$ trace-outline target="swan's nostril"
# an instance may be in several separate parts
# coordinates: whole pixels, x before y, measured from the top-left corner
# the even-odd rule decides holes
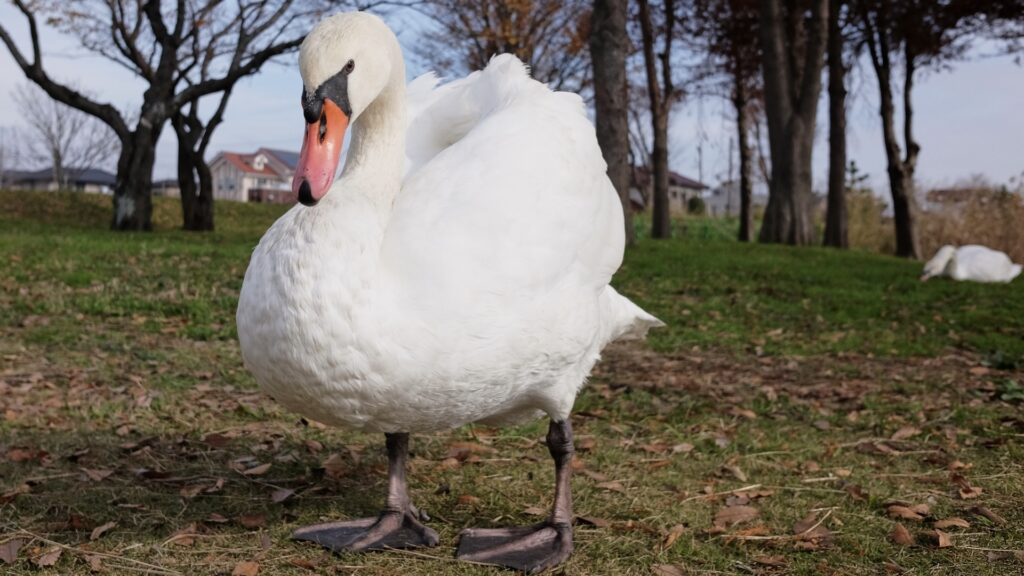
[[[322,144],[325,138],[327,129],[327,119],[326,112],[322,112],[320,119],[319,130],[318,135],[319,143]]]
[[[308,207],[315,206],[319,201],[313,197],[311,187],[308,181],[304,177],[299,188],[298,197],[298,201],[302,204]]]

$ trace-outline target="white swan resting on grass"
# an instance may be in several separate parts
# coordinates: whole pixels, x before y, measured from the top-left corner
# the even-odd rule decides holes
[[[1008,283],[1022,273],[1021,264],[1014,264],[1006,253],[978,245],[967,245],[959,247],[947,245],[939,249],[933,258],[925,264],[921,279],[926,280],[938,276],[947,276],[955,280],[991,283]]]
[[[409,433],[446,429],[469,423],[508,424],[546,414],[551,418],[547,444],[557,466],[553,513],[546,522],[528,528],[467,530],[460,537],[458,557],[535,572],[559,564],[572,552],[570,481],[572,452],[570,413],[577,393],[606,344],[621,337],[640,337],[660,322],[608,286],[622,260],[624,244],[623,212],[580,97],[553,91],[530,78],[524,65],[512,55],[496,56],[484,70],[441,87],[432,76],[413,81],[407,92],[403,59],[396,37],[379,18],[362,13],[346,13],[323,20],[306,38],[299,54],[306,133],[293,186],[300,202],[270,228],[254,251],[240,295],[236,321],[244,362],[264,391],[290,409],[323,423],[386,433],[389,461],[388,505],[378,518],[327,523],[298,530],[294,536],[340,551],[437,545],[438,535],[421,523],[407,493],[404,469]],[[334,179],[347,126],[352,125],[351,143],[340,178]]]

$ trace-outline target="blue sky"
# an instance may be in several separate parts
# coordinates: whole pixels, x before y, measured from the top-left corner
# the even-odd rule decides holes
[[[922,146],[918,176],[925,185],[946,185],[979,173],[1000,184],[1024,171],[1024,69],[1009,57],[994,57],[995,48],[981,48],[977,57],[955,64],[951,71],[926,73],[920,77],[915,95],[917,136]],[[293,54],[241,83],[232,98],[223,124],[216,132],[210,148],[213,154],[222,149],[245,152],[264,146],[298,150],[303,127],[298,100],[301,83]],[[700,172],[697,146],[703,145],[703,180],[713,184],[727,176],[729,141],[734,131],[731,111],[723,99],[686,100],[676,111],[670,129],[671,161],[673,169],[696,178]],[[74,40],[49,31],[43,33],[45,67],[54,78],[71,81],[120,107],[136,104],[143,84],[120,68],[84,52]],[[877,89],[866,67],[852,90],[849,118],[849,154],[871,178],[869,183],[881,192],[886,187],[884,158],[877,112]],[[11,95],[16,85],[27,82],[5,48],[0,48],[0,126],[16,126],[21,122]],[[827,175],[827,110],[824,98],[820,110],[814,174],[816,188],[823,188]],[[168,125],[159,145],[155,175],[159,178],[175,175],[174,133]],[[0,8],[0,18],[26,51],[29,47],[24,19],[6,2]],[[405,46],[415,43],[415,27],[399,17],[390,19]],[[410,74],[417,74],[426,70],[410,61]]]

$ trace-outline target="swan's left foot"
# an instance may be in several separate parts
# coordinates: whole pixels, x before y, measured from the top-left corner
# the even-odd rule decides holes
[[[385,434],[389,462],[387,506],[377,518],[369,518],[320,524],[301,528],[292,535],[293,539],[314,542],[335,552],[376,550],[392,548],[434,547],[440,542],[436,532],[420,523],[416,509],[411,503],[408,495],[405,468],[408,451],[408,434],[404,433]]]
[[[437,532],[423,525],[419,521],[410,511],[400,512],[386,511],[377,518],[369,518],[320,524],[297,529],[292,535],[292,539],[313,542],[338,553],[349,551],[353,552],[386,549],[390,548],[401,549],[436,546],[439,541]]]
[[[568,559],[573,550],[573,537],[571,525],[546,522],[535,526],[516,528],[482,529],[468,529],[461,532],[456,557],[461,560],[502,566],[530,574],[536,574],[559,565]]]
[[[571,423],[567,420],[563,422],[551,422],[547,437],[548,448],[555,462],[556,470],[555,500],[552,515],[548,521],[534,526],[518,528],[480,529],[467,529],[461,533],[456,554],[457,559],[501,566],[533,574],[547,570],[567,561],[573,550],[571,479],[571,464],[574,452]]]

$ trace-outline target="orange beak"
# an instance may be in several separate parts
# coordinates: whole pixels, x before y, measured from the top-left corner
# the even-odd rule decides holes
[[[299,202],[307,206],[312,206],[325,196],[333,182],[337,169],[349,120],[348,116],[331,99],[325,98],[319,120],[307,125],[299,160],[293,178],[292,188]]]

